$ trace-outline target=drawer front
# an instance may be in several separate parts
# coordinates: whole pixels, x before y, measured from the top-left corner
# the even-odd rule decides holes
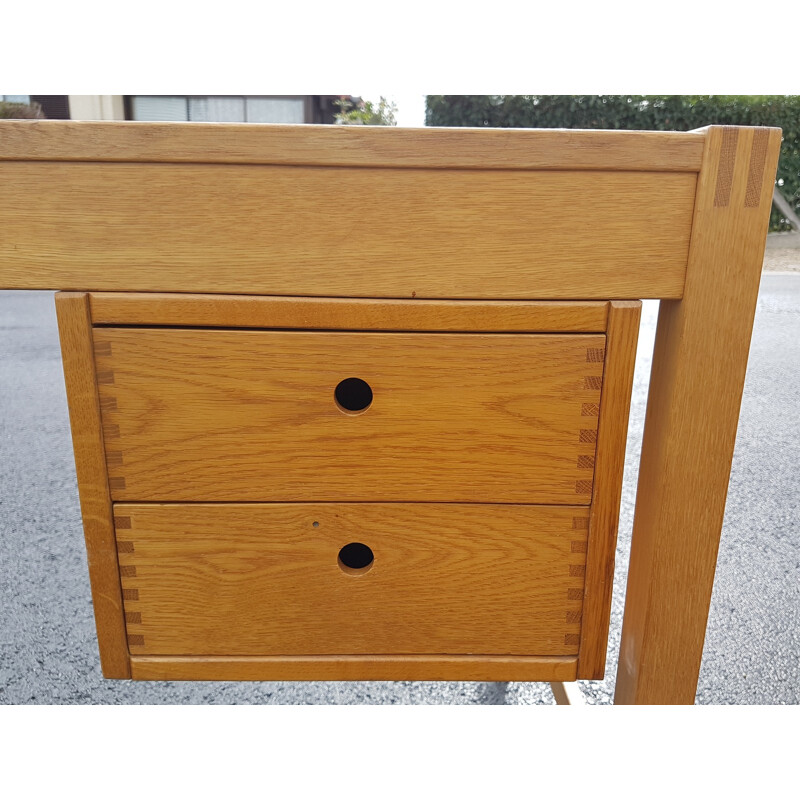
[[[587,508],[443,504],[116,504],[114,513],[130,653],[134,655],[228,656],[362,654],[464,654],[560,656],[578,653],[589,515]],[[341,549],[354,543],[370,548],[373,560],[367,566],[357,555]]]
[[[588,504],[591,499],[606,336],[583,335],[372,333],[96,328],[94,332],[97,372],[112,499],[119,501],[420,501]],[[335,394],[340,382],[354,377],[368,384],[372,401],[362,413],[349,413],[342,403],[357,408],[360,398]]]

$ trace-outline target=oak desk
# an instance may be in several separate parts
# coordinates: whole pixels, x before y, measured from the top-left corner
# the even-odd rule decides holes
[[[625,442],[641,298],[661,299],[644,438],[616,695],[617,703],[691,703],[697,683],[780,142],[779,129],[714,127],[688,133],[370,128],[179,123],[86,123],[26,121],[0,123],[0,289],[61,289],[56,301],[102,668],[106,677],[150,679],[571,680],[603,677]]]

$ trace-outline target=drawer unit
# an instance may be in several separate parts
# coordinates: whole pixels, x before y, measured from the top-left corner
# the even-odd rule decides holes
[[[446,302],[89,294],[81,368],[96,407],[95,427],[73,432],[96,441],[113,522],[114,553],[104,552],[103,581],[121,597],[124,631],[119,642],[134,678],[298,678],[556,680],[601,676],[606,642],[617,516],[639,302]]]

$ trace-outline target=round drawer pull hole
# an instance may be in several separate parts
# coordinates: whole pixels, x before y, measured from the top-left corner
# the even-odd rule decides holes
[[[362,574],[368,571],[372,566],[374,562],[374,556],[373,552],[367,545],[356,542],[345,545],[339,552],[338,561],[340,568],[345,572],[351,574]]]
[[[368,383],[361,379],[353,377],[350,377],[341,381],[336,387],[335,392],[335,399],[338,406],[343,412],[352,414],[365,411],[370,405],[373,399],[373,394],[371,388]]]

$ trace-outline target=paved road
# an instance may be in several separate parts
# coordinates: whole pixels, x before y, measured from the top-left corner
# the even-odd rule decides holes
[[[422,704],[553,703],[548,686],[540,684],[434,683],[136,683],[103,680],[99,668],[52,297],[50,293],[0,292],[0,703],[103,703]],[[762,285],[698,695],[700,703],[800,703],[800,505],[796,469],[800,454],[800,275],[765,275]],[[637,467],[657,303],[645,303],[633,400],[620,529],[617,571],[609,647],[608,680],[580,685],[590,703],[611,702],[621,621]]]

